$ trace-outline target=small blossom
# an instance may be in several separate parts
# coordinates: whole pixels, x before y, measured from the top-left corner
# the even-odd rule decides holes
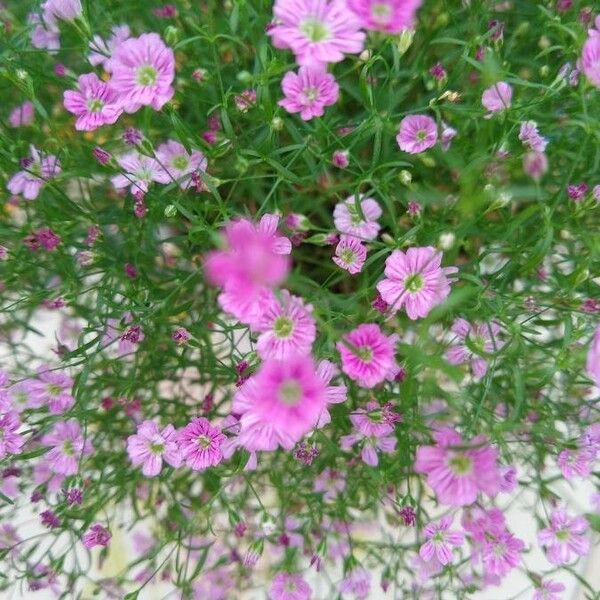
[[[244,91],[240,94],[235,96],[234,100],[236,107],[240,112],[245,113],[253,106],[256,104],[257,98],[257,94],[255,90],[249,89]]]
[[[462,532],[449,530],[453,520],[452,516],[443,517],[438,523],[430,523],[424,527],[424,535],[427,541],[419,548],[419,554],[424,560],[429,561],[434,555],[442,565],[446,565],[452,562],[452,547],[460,547],[464,542],[464,535]]]
[[[279,572],[274,578],[269,589],[269,596],[270,600],[310,600],[313,591],[300,575],[283,572]]]
[[[98,523],[92,525],[88,531],[82,536],[82,542],[87,549],[90,549],[96,546],[107,546],[112,536],[108,530]]]
[[[10,455],[20,454],[25,443],[25,438],[17,431],[21,428],[21,423],[16,412],[9,412],[0,416],[0,460]]]
[[[194,417],[191,422],[178,432],[177,439],[183,462],[189,467],[194,470],[202,470],[218,464],[222,461],[223,457],[221,446],[226,439],[225,435],[217,428],[211,425],[207,419],[203,417]]]
[[[369,572],[365,569],[361,567],[354,567],[350,572],[346,574],[340,585],[340,592],[343,594],[353,594],[357,600],[365,600],[369,597],[371,586],[371,577]]]
[[[332,164],[336,167],[342,169],[346,169],[349,165],[349,151],[345,150],[336,150],[332,156]]]
[[[23,171],[18,172],[10,178],[7,184],[8,191],[12,194],[22,194],[26,200],[32,200],[36,199],[45,183],[59,175],[62,171],[58,157],[51,155],[46,155],[37,150],[34,146],[30,146],[30,153]]]
[[[45,510],[40,514],[41,520],[42,525],[43,525],[49,529],[57,528],[61,526],[61,522],[57,515],[51,510]]]
[[[511,105],[512,95],[513,91],[511,86],[505,82],[500,81],[484,91],[482,97],[482,104],[489,112],[485,118],[490,118],[494,113],[508,109]]]
[[[92,453],[93,449],[91,442],[83,437],[80,426],[77,420],[73,419],[56,422],[50,433],[46,434],[42,437],[42,444],[51,447],[50,451],[46,453],[45,457],[49,464],[51,470],[57,474],[66,475],[73,475],[77,473],[79,468],[79,462],[84,456]]]
[[[540,181],[542,177],[548,170],[548,161],[545,153],[529,152],[523,156],[523,169],[535,182]]]
[[[556,509],[551,513],[549,527],[541,530],[538,534],[538,540],[541,546],[545,548],[548,560],[555,565],[566,565],[571,563],[579,557],[588,554],[590,542],[586,535],[588,528],[588,521],[582,516],[571,517],[564,509]]]
[[[291,113],[300,113],[300,117],[306,121],[316,117],[323,116],[325,107],[333,104],[337,101],[339,93],[339,87],[333,75],[322,70],[309,67],[300,67],[297,74],[291,71],[285,74],[282,81],[282,90],[285,98],[277,103]]]
[[[104,166],[108,164],[111,158],[111,154],[100,147],[96,146],[93,150],[93,155],[96,160],[100,164]]]
[[[31,125],[34,119],[34,108],[33,103],[29,101],[25,101],[25,102],[11,111],[8,121],[11,127],[16,128]]]
[[[575,202],[580,202],[588,191],[589,187],[586,183],[582,182],[577,184],[569,184],[567,187],[567,193],[570,199]]]
[[[532,600],[562,600],[563,598],[562,592],[564,592],[565,588],[564,584],[548,579],[540,583],[541,584],[535,589]]]
[[[161,430],[155,421],[145,421],[139,425],[136,433],[127,439],[127,449],[129,457],[134,466],[142,466],[142,473],[148,477],[154,477],[160,473],[163,460],[174,467],[180,467],[182,460],[177,441],[178,434],[172,425],[167,425]]]
[[[333,214],[336,229],[341,233],[353,236],[359,239],[369,241],[376,238],[381,227],[378,221],[382,214],[382,210],[378,202],[374,199],[359,195],[358,200],[355,196],[350,196],[343,202],[336,204]]]
[[[134,151],[120,156],[116,159],[118,164],[124,173],[111,178],[113,185],[118,189],[123,189],[129,187],[132,193],[139,191],[143,193],[147,192],[151,183],[156,182],[165,184],[171,181],[169,174],[163,169],[157,160]]]
[[[353,275],[359,273],[362,269],[367,256],[367,250],[363,243],[356,237],[343,234],[340,238],[339,242],[335,250],[335,255],[332,259],[337,265],[348,272]]]
[[[180,345],[184,345],[189,341],[190,337],[190,333],[183,327],[178,327],[172,334],[172,340],[176,342],[176,344]]]
[[[159,146],[156,152],[156,156],[161,166],[167,173],[172,181],[178,182],[180,188],[184,190],[188,189],[194,185],[191,175],[205,173],[208,162],[203,153],[198,150],[193,149],[189,154],[184,146],[178,142],[170,140]]]
[[[400,130],[396,138],[400,149],[411,154],[415,154],[420,153],[434,146],[438,140],[437,126],[434,120],[430,117],[426,115],[411,115],[403,118],[400,124]]]

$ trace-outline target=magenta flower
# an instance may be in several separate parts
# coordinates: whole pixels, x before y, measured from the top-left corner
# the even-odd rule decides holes
[[[565,479],[570,480],[576,477],[586,478],[591,474],[592,468],[592,464],[595,458],[594,453],[591,449],[584,448],[576,451],[565,449],[561,451],[557,459],[557,463]]]
[[[362,387],[372,388],[381,383],[386,379],[393,379],[397,371],[397,365],[395,361],[395,345],[398,339],[397,335],[386,336],[377,324],[362,324],[357,328],[345,335],[336,346],[341,356],[343,372],[356,382]]]
[[[437,127],[435,120],[427,115],[411,115],[403,118],[400,124],[400,129],[396,139],[401,150],[413,154],[418,154],[432,147],[436,144],[438,138]]]
[[[13,412],[9,412],[0,416],[0,461],[9,455],[21,454],[25,440],[18,431],[22,425],[17,413]]]
[[[111,59],[110,65],[112,72],[111,84],[121,96],[125,112],[135,112],[142,106],[148,105],[158,111],[174,96],[174,89],[172,85],[175,73],[175,61],[173,51],[165,45],[157,33],[146,33],[137,38],[129,38],[122,42],[115,50]]]
[[[111,181],[117,189],[121,189],[129,187],[132,194],[139,192],[146,193],[151,183],[156,182],[165,184],[171,181],[169,174],[164,170],[156,159],[140,154],[136,151],[133,151],[120,156],[116,159],[124,174],[111,177]]]
[[[590,547],[590,541],[585,535],[588,529],[588,522],[583,516],[570,517],[564,509],[558,508],[551,513],[549,527],[538,532],[538,540],[540,545],[545,548],[548,560],[555,565],[567,565],[579,557],[587,554]]]
[[[348,0],[348,6],[359,18],[361,23],[361,27],[368,30],[382,31],[387,33],[396,34],[404,30],[413,28],[415,23],[416,13],[423,0]]]
[[[466,320],[459,318],[452,324],[452,331],[456,337],[452,346],[446,353],[446,358],[451,364],[456,365],[467,363],[469,364],[476,379],[481,379],[487,371],[488,363],[484,356],[496,352],[504,345],[499,339],[500,327],[496,322],[469,324]]]
[[[9,116],[9,123],[11,127],[16,128],[31,125],[34,119],[34,107],[31,101],[25,101],[25,102],[12,110]]]
[[[386,260],[385,278],[377,284],[377,289],[383,299],[391,308],[395,312],[404,307],[408,316],[412,320],[426,317],[433,308],[443,302],[448,296],[450,292],[450,281],[449,276],[458,271],[453,267],[441,267],[442,254],[432,247],[419,247],[407,249],[406,253],[395,249]]]
[[[335,250],[335,255],[331,258],[337,265],[348,272],[353,275],[359,273],[362,269],[367,256],[367,250],[363,243],[357,237],[346,235],[341,235],[339,242]]]
[[[67,110],[77,116],[75,128],[80,131],[90,131],[107,124],[112,124],[116,122],[123,110],[119,96],[109,83],[102,82],[94,73],[79,76],[78,81],[79,90],[75,91],[70,90],[64,91],[64,105]]]
[[[563,596],[561,592],[565,590],[564,584],[548,579],[548,580],[541,582],[539,587],[536,588],[533,595],[532,600],[562,600]]]
[[[349,165],[349,151],[345,150],[335,150],[332,156],[332,164],[336,167],[342,169],[346,169]]]
[[[600,388],[600,326],[598,326],[595,332],[587,355],[586,368],[587,374],[596,386]]]
[[[495,113],[510,108],[511,104],[513,90],[511,86],[505,82],[500,81],[484,91],[482,95],[482,104],[489,112],[484,118],[490,118]]]
[[[280,299],[271,294],[262,306],[261,314],[252,329],[260,333],[256,346],[259,356],[263,359],[271,359],[284,360],[292,356],[305,356],[310,354],[316,335],[316,327],[312,312],[313,308],[311,304],[305,305],[303,299],[292,295],[286,290],[281,290]]]
[[[299,574],[280,572],[274,578],[269,589],[269,600],[310,600],[312,593],[311,588]]]
[[[291,71],[287,72],[282,80],[282,91],[286,97],[277,103],[291,113],[300,113],[301,118],[306,121],[323,115],[325,107],[335,104],[339,95],[339,87],[334,76],[320,68],[301,66],[297,74]]]
[[[449,428],[444,428],[434,432],[435,446],[422,446],[417,449],[414,471],[427,475],[427,483],[433,488],[440,503],[455,506],[465,506],[473,503],[480,491],[492,497],[500,490],[500,475],[497,463],[497,451],[487,443],[486,437],[478,436],[469,442],[465,442],[459,433]]]
[[[98,35],[94,35],[89,45],[90,53],[87,60],[94,66],[102,65],[105,70],[110,73],[112,71],[111,64],[111,57],[116,48],[122,44],[126,40],[130,38],[130,30],[128,25],[119,25],[112,28],[111,33],[111,37],[106,41]]]
[[[218,299],[221,307],[241,321],[248,324],[255,324],[260,315],[265,296],[271,293],[272,288],[282,283],[287,276],[291,263],[287,256],[291,251],[291,241],[277,233],[278,216],[266,213],[257,225],[246,219],[238,219],[231,222],[225,227],[224,234],[226,249],[208,252],[205,258],[204,269],[209,282],[223,289]]]
[[[192,179],[192,174],[200,175],[206,172],[208,161],[202,152],[198,150],[192,149],[191,153],[188,153],[184,146],[178,142],[170,140],[159,146],[156,152],[156,156],[160,165],[168,174],[172,181],[177,181],[181,189],[185,190],[195,185]]]
[[[357,408],[349,417],[356,429],[366,436],[380,436],[388,434],[394,431],[394,424],[385,418],[384,409],[375,401],[370,401],[366,404],[366,408]]]
[[[343,202],[336,204],[333,214],[335,227],[340,232],[364,240],[369,241],[375,239],[379,232],[381,226],[377,221],[382,214],[382,210],[378,202],[372,198],[366,198],[360,194],[358,198],[359,206],[355,196],[350,196]]]
[[[591,83],[598,88],[600,88],[600,35],[595,35],[588,38],[583,47],[582,51],[582,55],[580,60],[578,66],[584,73],[590,82]]]
[[[43,435],[41,443],[52,448],[46,453],[45,458],[48,462],[50,469],[55,473],[65,475],[75,475],[78,471],[78,464],[84,455],[91,454],[93,450],[91,442],[83,437],[80,426],[77,420],[73,419],[56,422],[50,433]]]
[[[274,46],[281,49],[289,48],[296,56],[296,61],[301,65],[316,66],[343,61],[345,53],[360,53],[363,49],[365,34],[360,29],[360,23],[355,14],[348,10],[345,0],[276,0],[273,9],[275,20],[267,33],[271,37]]]
[[[174,427],[169,424],[161,430],[156,422],[147,420],[139,425],[136,434],[129,436],[127,440],[127,451],[134,467],[142,465],[142,473],[148,477],[154,477],[160,473],[163,460],[175,468],[180,467],[182,460],[177,441],[177,433]]]
[[[424,535],[427,541],[420,546],[419,554],[425,561],[429,561],[435,556],[442,565],[446,565],[452,562],[452,553],[453,547],[460,547],[464,542],[464,534],[460,531],[452,531],[449,529],[452,524],[454,517],[450,515],[442,518],[439,522],[426,525],[424,529]]]
[[[256,373],[239,388],[233,400],[233,413],[242,414],[239,443],[249,451],[266,450],[271,451],[280,446],[289,450],[307,433],[315,427],[327,402],[326,384],[318,374],[312,357],[293,356],[282,362],[271,359],[264,361]]]
[[[347,389],[345,385],[330,385],[332,379],[339,375],[339,370],[335,364],[327,360],[321,360],[317,367],[317,374],[323,381],[326,386],[326,401],[327,405],[331,404],[336,404],[344,402],[347,398]],[[331,420],[327,406],[323,410],[320,416],[317,424],[317,428],[325,427]]]
[[[482,559],[484,571],[487,576],[503,577],[513,569],[518,566],[521,561],[521,554],[525,547],[524,543],[521,539],[517,538],[507,530],[497,532],[486,532],[485,540],[482,551]]]
[[[49,14],[58,19],[68,21],[74,20],[82,15],[82,9],[81,0],[46,0],[41,7],[45,14]]]
[[[108,529],[105,528],[98,523],[94,523],[90,528],[82,537],[82,542],[87,549],[90,549],[96,546],[101,546],[106,547],[108,544],[112,536]]]
[[[371,588],[371,575],[367,570],[358,566],[353,568],[350,572],[346,574],[340,585],[340,592],[343,594],[353,594],[357,600],[366,600],[369,596]]]
[[[519,135],[519,140],[521,140],[526,147],[537,153],[543,153],[547,147],[548,141],[544,137],[540,135],[535,121],[526,121],[521,124]]]
[[[178,432],[177,439],[183,462],[189,467],[194,470],[202,470],[218,464],[222,461],[223,457],[221,446],[226,440],[226,436],[217,428],[211,425],[209,421],[203,417],[194,417],[191,422]]]
[[[27,391],[29,397],[28,406],[37,408],[47,404],[51,414],[62,414],[74,405],[75,400],[72,395],[73,380],[66,374],[55,371],[45,370],[39,372],[38,379],[28,380]]]
[[[7,188],[11,194],[22,194],[25,199],[30,200],[37,198],[41,189],[47,181],[59,175],[61,172],[60,162],[56,156],[42,154],[32,144],[30,147],[30,157],[23,161],[24,170],[18,172],[8,181]]]

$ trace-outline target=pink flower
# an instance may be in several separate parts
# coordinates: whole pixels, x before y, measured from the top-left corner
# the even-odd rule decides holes
[[[335,256],[331,258],[337,265],[348,272],[353,275],[359,273],[362,269],[367,256],[367,250],[363,243],[357,237],[346,235],[341,235],[339,242],[335,250]]]
[[[124,41],[115,49],[110,64],[112,71],[111,85],[121,96],[125,112],[136,112],[141,106],[148,105],[158,111],[174,96],[174,89],[172,85],[175,73],[175,61],[173,51],[165,45],[157,33],[146,33],[137,38],[130,38]]]
[[[564,584],[549,579],[540,583],[539,587],[536,588],[533,595],[532,600],[562,600],[563,597],[561,593],[565,590]]]
[[[34,107],[31,101],[25,101],[25,102],[12,110],[9,117],[9,125],[14,128],[30,125],[34,119]]]
[[[255,90],[249,89],[244,91],[240,94],[235,96],[234,101],[236,107],[240,112],[245,113],[254,105],[256,104],[257,98],[257,94]]]
[[[61,20],[70,21],[74,20],[82,15],[82,6],[80,0],[46,0],[41,7],[45,14],[50,14],[54,17]]]
[[[587,555],[590,547],[590,541],[585,535],[588,529],[588,521],[582,516],[571,517],[564,509],[560,508],[553,511],[550,516],[550,526],[538,532],[538,540],[541,546],[545,548],[548,560],[555,565],[565,565],[570,563],[579,556]]]
[[[78,471],[78,465],[83,456],[92,453],[93,449],[91,442],[83,437],[80,426],[77,420],[73,419],[56,422],[50,433],[46,434],[42,437],[41,443],[52,448],[44,455],[51,470],[57,474],[68,475],[75,475]]]
[[[90,549],[96,546],[107,546],[112,536],[108,529],[105,528],[98,523],[92,525],[88,531],[82,536],[82,542],[87,549]]]
[[[344,473],[331,468],[327,468],[317,476],[314,481],[314,491],[318,493],[324,492],[324,498],[328,500],[334,500],[346,487],[346,481]]]
[[[514,568],[518,566],[521,560],[521,553],[524,549],[525,545],[523,541],[515,536],[507,530],[496,533],[487,532],[486,538],[482,550],[482,560],[485,573],[489,576],[503,577]]]
[[[348,0],[348,6],[360,19],[362,28],[370,30],[381,31],[394,34],[399,33],[404,30],[413,28],[415,22],[416,12],[423,0]]]
[[[140,154],[136,150],[120,156],[116,159],[124,173],[111,178],[112,183],[117,189],[121,189],[129,187],[132,194],[139,192],[146,193],[151,183],[156,182],[165,184],[171,181],[169,174],[162,168],[156,159]]]
[[[45,155],[41,153],[32,145],[30,147],[30,157],[24,160],[25,170],[17,172],[8,182],[7,188],[11,194],[22,194],[25,199],[30,200],[36,199],[45,183],[56,176],[61,173],[60,163],[57,157],[53,155]]]
[[[600,388],[600,326],[598,326],[594,334],[589,350],[588,350],[586,366],[587,374],[596,386]]]
[[[535,181],[539,181],[548,169],[548,161],[545,153],[529,152],[523,156],[523,170]]]
[[[347,168],[349,165],[349,151],[345,150],[335,150],[332,156],[332,164],[338,168],[343,169]]]
[[[273,295],[269,296],[262,306],[261,313],[253,329],[260,332],[256,347],[259,355],[262,359],[272,358],[282,361],[292,356],[305,356],[310,354],[316,335],[316,327],[312,312],[313,308],[311,304],[305,305],[303,299],[292,295],[286,290],[282,290],[279,299]]]
[[[282,80],[282,88],[285,98],[277,103],[291,113],[300,113],[301,118],[306,121],[323,115],[325,107],[334,104],[338,100],[339,88],[334,76],[319,68],[301,66],[297,74],[291,71],[287,72]]]
[[[273,9],[275,19],[273,25],[267,32],[275,47],[282,49],[289,48],[296,56],[296,60],[300,65],[315,66],[343,61],[345,53],[361,53],[366,35],[361,31],[358,18],[347,8],[345,0],[276,0]]]
[[[90,131],[107,124],[114,124],[123,111],[119,96],[110,85],[100,80],[94,73],[82,75],[78,78],[79,90],[75,91],[68,90],[64,92],[64,105],[67,110],[77,116],[75,128],[80,131]]]
[[[542,153],[545,151],[548,141],[540,135],[535,121],[526,121],[521,124],[519,138],[523,143],[526,146],[531,150],[538,153]]]
[[[432,147],[436,144],[438,138],[437,127],[435,120],[427,115],[411,115],[403,118],[400,124],[400,130],[396,138],[398,144],[401,150],[413,154],[418,154]]]
[[[420,546],[419,553],[425,562],[430,560],[435,556],[443,566],[452,563],[452,547],[460,547],[464,542],[464,536],[463,532],[457,531],[450,531],[449,529],[452,524],[454,517],[450,515],[442,518],[439,522],[426,525],[424,529],[424,535],[427,541]]]
[[[570,480],[576,477],[586,478],[591,474],[593,459],[594,461],[594,454],[590,449],[585,448],[575,451],[566,448],[560,452],[557,461],[559,467],[565,479]]]
[[[159,474],[161,470],[163,459],[169,464],[176,468],[180,466],[182,461],[177,442],[177,433],[174,427],[169,424],[161,430],[156,422],[147,420],[138,426],[137,433],[128,437],[127,442],[127,451],[134,467],[142,465],[142,473],[148,477],[153,477]]]
[[[484,356],[498,351],[504,344],[499,339],[500,327],[496,322],[476,324],[469,324],[466,320],[459,318],[452,324],[452,331],[456,336],[454,343],[446,353],[446,359],[454,365],[469,363],[475,379],[481,379],[487,371],[488,363]]]
[[[312,592],[310,587],[299,574],[280,572],[274,578],[269,589],[269,598],[272,600],[310,600]]]
[[[206,255],[204,267],[207,279],[213,284],[222,288],[219,300],[221,307],[241,321],[248,324],[254,324],[260,315],[265,296],[271,293],[271,289],[284,281],[290,268],[290,261],[287,256],[291,251],[291,241],[277,234],[278,216],[266,213],[257,225],[246,219],[238,219],[228,224],[225,228],[224,234],[226,245],[224,250],[212,251]]]
[[[279,445],[289,450],[307,433],[315,427],[327,402],[326,384],[318,374],[313,360],[309,357],[292,356],[283,362],[271,359],[265,361],[254,375],[247,380],[234,396],[232,412],[242,414],[239,443],[249,451],[266,450],[275,450]]]
[[[395,360],[395,345],[397,341],[397,335],[386,336],[377,324],[362,324],[357,328],[345,335],[336,346],[341,355],[342,363],[342,370],[362,387],[372,388],[387,379],[393,379],[397,371],[397,366]]]
[[[450,280],[448,276],[458,271],[453,267],[441,267],[442,254],[432,247],[419,247],[407,249],[406,253],[396,249],[386,260],[385,278],[377,284],[377,289],[383,299],[391,308],[395,312],[404,307],[409,318],[413,320],[426,317],[433,308],[443,302],[448,296],[450,292]]]
[[[384,411],[378,402],[374,401],[369,401],[364,409],[362,408],[356,409],[349,417],[356,429],[366,436],[380,436],[388,434],[394,431],[394,424],[385,418]]]
[[[60,48],[60,34],[55,17],[51,14],[44,11],[41,15],[37,12],[29,13],[27,20],[30,25],[34,26],[30,35],[32,44],[35,48],[48,50],[52,54]]]
[[[348,451],[358,442],[361,446],[361,458],[365,464],[374,467],[378,465],[378,456],[377,451],[387,454],[393,454],[396,448],[397,440],[395,436],[382,434],[372,434],[368,435],[357,429],[356,432],[340,437],[340,447],[344,450]]]
[[[75,400],[72,395],[73,380],[66,374],[55,371],[45,370],[39,372],[37,380],[28,380],[27,391],[29,395],[28,405],[31,407],[39,407],[47,404],[51,414],[62,414],[74,405]]]
[[[25,441],[21,434],[17,432],[22,425],[16,412],[9,412],[0,416],[0,461],[9,455],[21,454]]]
[[[98,35],[94,35],[89,45],[90,53],[87,60],[94,66],[102,65],[107,72],[112,72],[111,63],[111,57],[115,49],[122,43],[130,37],[130,30],[128,25],[121,25],[112,27],[111,36],[107,42]]]
[[[326,386],[326,404],[336,404],[344,402],[347,398],[347,389],[345,385],[330,385],[331,380],[335,378],[339,374],[339,370],[335,364],[327,360],[321,360],[317,367],[317,374],[323,381]],[[326,405],[320,416],[317,425],[318,428],[322,428],[332,420]]]
[[[218,464],[222,461],[223,457],[221,446],[226,440],[226,436],[217,428],[211,425],[207,419],[203,417],[194,417],[191,422],[178,432],[177,437],[183,462],[189,467],[194,470],[202,470]]]
[[[465,506],[473,503],[480,491],[492,497],[500,490],[500,475],[497,463],[497,451],[489,445],[483,436],[478,436],[469,442],[465,442],[459,433],[447,427],[434,432],[435,446],[421,446],[417,450],[414,468],[416,472],[427,475],[427,482],[434,490],[440,503],[455,506]]]
[[[193,586],[194,598],[204,598],[212,600],[229,600],[236,587],[236,581],[232,574],[230,569],[226,566],[221,566],[212,569],[209,571],[203,570],[200,578],[194,581]]]
[[[340,592],[343,594],[353,594],[357,600],[365,600],[369,597],[371,586],[371,575],[367,570],[358,566],[352,569],[345,577],[340,584]]]
[[[444,152],[447,152],[449,149],[452,141],[457,134],[457,130],[442,121],[442,128],[441,132],[440,141],[441,147]]]
[[[600,88],[600,35],[595,35],[588,38],[583,47],[582,51],[582,55],[580,60],[578,66],[584,73],[591,83],[598,88]]]
[[[171,140],[159,146],[156,152],[156,156],[161,166],[168,174],[173,181],[177,181],[181,189],[188,189],[194,185],[191,177],[192,173],[199,174],[205,173],[208,162],[202,151],[192,149],[190,154],[181,143]]]
[[[343,202],[336,204],[333,214],[336,229],[340,232],[360,239],[369,241],[375,239],[379,232],[381,226],[377,221],[382,214],[381,208],[378,202],[372,198],[366,198],[362,195],[359,195],[358,199],[359,205],[355,196],[350,196]]]
[[[513,90],[511,86],[505,82],[500,81],[484,91],[482,95],[482,104],[489,112],[485,118],[490,118],[495,113],[510,108],[511,104]]]

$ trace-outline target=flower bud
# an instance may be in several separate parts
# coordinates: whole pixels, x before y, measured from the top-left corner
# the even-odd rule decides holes
[[[165,207],[164,212],[164,216],[168,218],[172,218],[176,216],[178,212],[177,208],[174,204],[170,204]]]

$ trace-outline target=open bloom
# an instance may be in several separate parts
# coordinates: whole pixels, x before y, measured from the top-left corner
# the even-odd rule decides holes
[[[310,600],[312,592],[310,587],[299,574],[280,572],[274,578],[269,589],[269,596],[270,600]]]
[[[136,112],[141,106],[148,105],[158,111],[172,98],[174,91],[172,84],[175,73],[175,61],[173,51],[165,45],[157,33],[146,33],[137,38],[129,38],[122,42],[114,51],[110,64],[112,71],[111,85],[121,96],[125,112]]]
[[[171,178],[156,159],[140,154],[136,151],[133,151],[120,156],[116,159],[123,172],[122,174],[112,177],[111,181],[117,189],[121,189],[129,187],[132,194],[137,192],[146,193],[151,183],[156,182],[165,184],[170,182]]]
[[[223,289],[218,299],[221,307],[246,324],[256,324],[262,310],[261,304],[264,300],[266,294],[272,294],[271,289],[284,281],[290,268],[290,261],[287,255],[291,252],[291,241],[277,233],[278,216],[266,213],[257,224],[245,219],[238,219],[231,222],[225,227],[224,234],[226,249],[208,252],[205,259],[204,268],[209,282]]]
[[[160,474],[163,460],[174,467],[179,467],[182,461],[177,442],[177,433],[174,427],[169,424],[161,430],[155,421],[145,421],[138,426],[136,434],[129,436],[127,440],[127,450],[133,465],[142,467],[142,473],[149,478]]]
[[[269,294],[262,307],[261,313],[257,322],[253,328],[260,333],[257,343],[257,352],[262,359],[270,358],[283,360],[295,355],[309,355],[316,336],[316,328],[315,321],[312,315],[312,304],[305,305],[303,299],[292,295],[286,290],[281,290],[281,299]]]
[[[348,272],[353,275],[361,271],[367,256],[367,250],[364,244],[356,237],[342,234],[340,238],[339,242],[335,250],[335,256],[331,258],[337,265]]]
[[[503,577],[513,569],[518,566],[521,560],[521,554],[525,547],[524,542],[505,529],[504,530],[492,532],[486,532],[485,541],[483,542],[482,555],[482,561],[485,574],[497,577]]]
[[[103,82],[93,73],[79,76],[78,81],[79,90],[74,91],[70,90],[64,91],[64,105],[67,110],[77,116],[75,128],[80,131],[90,131],[107,124],[114,124],[123,111],[118,93],[111,87],[110,83]]]
[[[22,427],[17,413],[13,412],[9,412],[0,416],[0,460],[4,459],[7,455],[20,454],[25,441],[21,434],[17,431]]]
[[[74,419],[56,422],[51,432],[42,437],[42,444],[51,447],[50,451],[46,453],[45,458],[51,470],[56,473],[64,475],[75,475],[78,471],[78,464],[84,455],[90,454],[93,450],[91,442],[84,438],[78,421]]]
[[[105,528],[98,523],[92,525],[88,531],[82,536],[82,542],[86,548],[90,549],[96,546],[107,546],[112,536],[108,529]]]
[[[563,598],[562,592],[565,590],[564,584],[548,579],[542,582],[541,582],[534,592],[532,600],[562,600]]]
[[[482,95],[482,104],[489,112],[485,118],[489,118],[495,113],[510,108],[511,104],[513,90],[511,86],[505,82],[500,81],[484,91]]]
[[[588,38],[583,47],[582,51],[582,55],[578,65],[592,84],[598,88],[600,88],[600,35],[595,35]]]
[[[82,15],[82,9],[81,0],[46,0],[42,5],[42,9],[46,14],[50,14],[54,17],[61,20],[70,21],[74,20]]]
[[[374,467],[378,465],[378,451],[387,454],[393,454],[396,448],[397,438],[393,435],[379,434],[373,433],[368,435],[357,428],[353,433],[340,437],[340,447],[344,450],[348,450],[358,442],[361,447],[361,458],[365,464]]]
[[[331,381],[339,374],[339,370],[335,364],[327,360],[321,360],[317,367],[317,375],[322,379],[326,386],[326,404],[336,404],[344,402],[347,398],[347,389],[345,385],[330,385]],[[320,428],[326,425],[332,420],[326,405],[320,416],[316,427]]]
[[[493,497],[500,489],[501,476],[497,464],[497,452],[483,436],[478,436],[469,442],[465,442],[459,433],[447,427],[434,432],[435,446],[422,446],[417,449],[415,465],[415,471],[427,475],[427,482],[434,490],[440,503],[456,506],[472,505],[480,491]]]
[[[29,24],[34,26],[30,34],[32,46],[39,49],[46,49],[52,54],[60,48],[60,33],[56,19],[51,13],[44,11],[41,14],[37,12],[30,13],[27,20]]]
[[[441,267],[442,254],[432,247],[409,248],[406,252],[396,250],[386,259],[385,278],[377,284],[377,289],[386,303],[390,306],[393,311],[397,311],[404,307],[409,318],[413,320],[427,316],[434,306],[442,303],[448,296],[450,292],[450,281],[448,277],[458,270],[453,267]]]
[[[211,425],[207,419],[203,417],[194,417],[190,423],[180,430],[177,436],[182,459],[185,464],[194,470],[202,470],[218,464],[222,461],[223,457],[221,446],[226,440],[226,436],[222,433],[220,429]]]
[[[537,153],[542,153],[545,151],[548,141],[544,137],[540,135],[535,121],[526,121],[521,124],[519,135],[519,139],[531,150]]]
[[[600,325],[596,330],[590,347],[587,356],[586,368],[588,376],[594,381],[595,385],[600,388]]]
[[[34,117],[34,105],[29,101],[25,101],[24,103],[13,109],[9,116],[9,125],[14,128],[30,125],[33,121]]]
[[[369,241],[376,238],[381,227],[378,220],[382,214],[382,210],[378,202],[372,198],[365,198],[362,194],[358,198],[358,206],[356,196],[350,196],[343,202],[336,204],[333,214],[335,227],[341,233],[349,235],[360,239]]]
[[[119,45],[130,37],[130,29],[128,25],[119,25],[112,28],[110,38],[106,41],[98,35],[94,35],[89,45],[90,53],[87,60],[94,66],[102,65],[107,72],[111,72],[111,58],[114,51]]]
[[[301,118],[306,121],[323,115],[325,107],[334,104],[338,100],[339,88],[334,76],[320,68],[315,68],[303,66],[299,70],[297,74],[291,71],[287,72],[282,80],[282,91],[286,97],[277,103],[291,113],[300,113]]]
[[[379,31],[395,34],[407,29],[413,28],[417,10],[420,6],[423,0],[348,0],[348,6],[359,18],[364,29]]]
[[[361,53],[366,35],[360,29],[360,22],[356,15],[348,9],[345,0],[276,0],[273,8],[274,18],[273,26],[267,31],[275,47],[282,49],[289,48],[296,56],[297,62],[301,65],[319,66],[328,63],[341,62],[344,58],[344,53]]]
[[[372,388],[387,379],[393,379],[398,370],[395,360],[395,345],[397,341],[397,335],[386,336],[377,324],[362,324],[357,328],[345,335],[336,347],[340,353],[342,361],[342,370],[362,387]]]
[[[365,600],[369,597],[371,586],[371,575],[367,570],[361,567],[355,567],[345,576],[340,585],[340,592],[343,594],[353,594],[357,600]]]
[[[37,198],[41,189],[47,181],[57,176],[61,171],[60,162],[56,156],[43,154],[32,145],[30,147],[30,157],[21,162],[25,166],[25,170],[19,171],[8,181],[7,188],[11,194],[22,194],[25,199],[30,200]]]
[[[326,384],[318,374],[312,357],[293,356],[282,362],[271,359],[264,361],[258,371],[240,387],[233,400],[233,413],[242,414],[239,443],[250,451],[265,450],[275,450],[279,445],[289,450],[307,433],[315,427],[327,403]]]
[[[554,565],[567,565],[579,557],[587,554],[590,547],[590,541],[586,536],[589,524],[583,516],[570,517],[564,509],[560,508],[551,512],[549,527],[538,532],[538,541],[546,550],[547,559]]]
[[[453,547],[460,547],[464,542],[464,536],[463,532],[450,530],[454,517],[450,515],[442,518],[439,522],[427,524],[424,529],[424,536],[427,541],[419,548],[419,554],[425,561],[429,561],[434,555],[442,565],[446,565],[452,562],[452,551]]]
[[[436,144],[438,138],[437,127],[435,120],[427,115],[411,115],[403,118],[400,124],[400,129],[396,139],[401,150],[413,154],[420,153],[432,147]]]
[[[38,375],[37,379],[28,380],[27,391],[29,397],[28,404],[29,407],[39,407],[47,404],[50,412],[53,414],[60,414],[72,407],[75,401],[72,395],[73,380],[67,374],[48,370],[42,370]]]
[[[167,173],[173,181],[177,181],[182,189],[187,189],[193,186],[192,174],[200,174],[205,172],[208,162],[202,151],[193,149],[190,154],[181,143],[171,140],[158,146],[156,156],[161,166]]]

